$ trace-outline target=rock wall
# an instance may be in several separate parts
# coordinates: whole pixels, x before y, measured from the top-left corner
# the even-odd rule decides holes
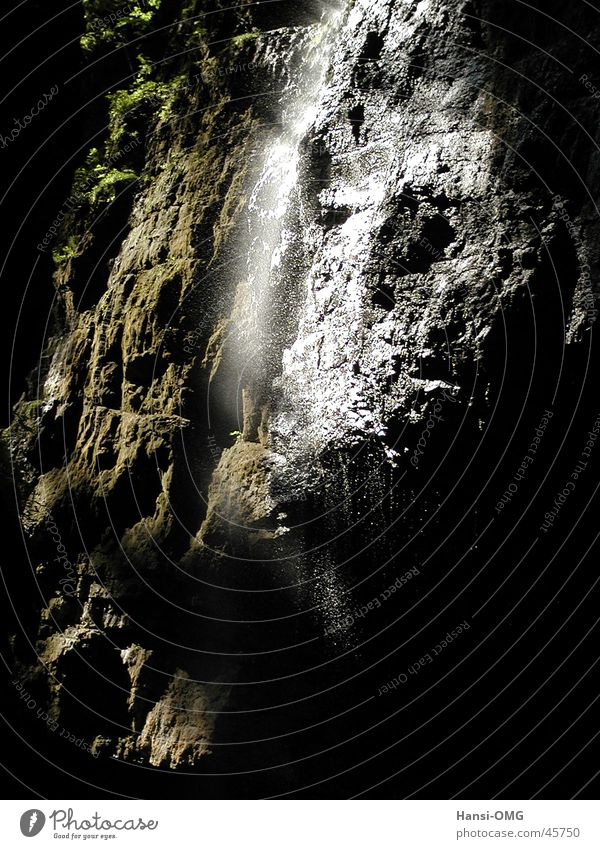
[[[356,663],[368,670],[382,655],[382,626],[356,622],[353,612],[374,595],[374,574],[386,584],[433,558],[430,575],[440,577],[465,548],[494,549],[494,532],[478,541],[503,482],[496,465],[512,457],[508,434],[527,432],[554,403],[558,370],[567,411],[589,351],[596,296],[588,281],[598,272],[597,167],[594,136],[599,108],[579,79],[590,63],[582,40],[598,38],[597,18],[582,4],[562,27],[560,4],[501,11],[485,0],[358,1],[296,10],[287,2],[220,12],[218,4],[162,3],[149,27],[147,58],[138,59],[134,77],[110,89],[105,126],[74,179],[76,201],[55,243],[53,326],[43,341],[44,355],[16,409],[8,441],[19,479],[20,513],[39,593],[29,625],[14,643],[15,670],[50,716],[83,737],[99,762],[118,760],[202,776],[270,767],[254,789],[235,778],[214,781],[243,793],[295,789],[322,769],[320,754],[329,734],[339,747],[334,768],[347,766],[341,742],[376,720],[359,708],[366,684],[352,680]],[[253,227],[247,211],[269,151],[285,134],[285,109],[309,84],[298,76],[311,49],[325,64],[309,121],[295,140],[295,173],[276,237],[279,267],[263,273],[261,345],[252,349],[247,337],[260,330],[249,318],[259,283],[245,265]],[[90,60],[104,61],[118,33],[87,46]],[[385,681],[387,665],[367,674]]]

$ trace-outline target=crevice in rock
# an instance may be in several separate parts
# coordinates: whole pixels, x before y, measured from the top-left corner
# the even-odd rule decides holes
[[[380,283],[374,291],[371,299],[373,306],[379,307],[388,312],[392,311],[396,304],[394,287],[384,283]]]
[[[77,640],[72,648],[61,656],[57,665],[57,679],[65,684],[59,692],[60,715],[62,723],[70,732],[87,738],[102,734],[114,735],[123,733],[124,728],[129,727],[130,720],[127,702],[130,688],[130,680],[117,648],[105,637],[99,635]]]
[[[360,60],[371,61],[375,61],[380,58],[384,43],[384,39],[382,35],[374,31],[370,31],[367,35],[363,48],[360,55]]]
[[[361,132],[365,119],[365,114],[364,105],[359,104],[348,110],[348,118],[351,124],[352,132],[353,135],[357,144],[360,142]]]

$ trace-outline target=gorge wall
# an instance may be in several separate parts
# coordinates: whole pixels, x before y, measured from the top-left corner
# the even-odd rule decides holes
[[[84,78],[97,94],[78,141],[69,203],[60,200],[31,247],[54,261],[52,305],[34,348],[42,352],[13,411],[3,448],[15,487],[28,562],[7,580],[25,610],[10,645],[13,676],[51,719],[85,742],[86,753],[60,749],[51,758],[66,775],[94,768],[92,784],[119,795],[359,793],[403,767],[409,769],[381,792],[445,793],[449,779],[432,767],[407,768],[422,751],[417,737],[395,747],[400,733],[420,725],[423,703],[384,704],[379,688],[462,622],[474,648],[478,609],[524,554],[532,540],[511,533],[521,522],[538,527],[571,460],[558,452],[579,440],[598,412],[586,377],[597,361],[592,344],[599,254],[597,133],[599,105],[585,84],[600,26],[597,11],[580,3],[565,25],[561,3],[497,5],[486,0],[342,0],[338,3],[262,3],[227,8],[220,2],[148,2],[148,11],[117,26],[106,21],[110,3],[85,1]],[[553,426],[540,449],[539,473],[520,484],[521,516],[497,506],[547,410]],[[439,684],[450,725],[460,716],[464,680],[460,673]],[[494,755],[485,747],[462,770],[474,781]],[[532,575],[518,573],[509,586],[515,599],[527,589]],[[351,742],[361,736],[365,765],[358,766]],[[124,765],[137,765],[135,791]],[[482,777],[474,790],[481,799],[489,789]]]

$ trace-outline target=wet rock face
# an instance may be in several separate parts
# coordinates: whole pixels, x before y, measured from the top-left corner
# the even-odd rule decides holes
[[[599,234],[593,205],[599,174],[586,158],[586,139],[565,129],[552,98],[566,102],[583,121],[598,117],[595,103],[556,64],[579,61],[568,32],[537,26],[534,11],[511,22],[516,37],[507,35],[487,2],[357,0],[331,8],[319,24],[320,9],[257,9],[253,24],[285,28],[244,42],[235,61],[254,61],[253,80],[213,73],[233,57],[211,55],[213,82],[185,92],[148,124],[144,168],[116,257],[88,299],[80,300],[82,265],[69,261],[55,275],[63,326],[47,347],[50,366],[40,377],[39,441],[17,432],[14,449],[27,478],[21,512],[45,602],[30,636],[46,675],[30,672],[52,716],[67,715],[96,753],[172,769],[201,767],[234,726],[220,711],[257,711],[239,723],[257,740],[270,722],[259,710],[290,700],[276,676],[313,657],[308,649],[246,662],[240,655],[305,640],[344,620],[353,603],[346,590],[363,568],[361,550],[386,531],[380,562],[402,547],[455,483],[462,460],[515,422],[535,342],[530,332],[530,305],[536,305],[536,339],[544,345],[546,371],[535,375],[530,397],[545,400],[567,340],[566,372],[577,358],[594,318],[583,268],[597,269]],[[285,142],[296,159],[281,213],[261,278],[245,262],[249,232],[247,203],[265,171],[264,150]],[[398,525],[397,513],[415,500],[414,473],[436,463],[455,442],[461,454],[452,472]],[[270,361],[246,368],[238,341],[259,330],[249,319],[261,284],[270,319],[259,328]],[[302,90],[288,68],[301,66],[298,50],[321,50],[326,66],[311,103],[301,104]],[[74,592],[65,595],[48,533],[49,515],[58,530]],[[293,97],[307,124],[291,139],[280,128]],[[100,686],[112,688],[75,721],[75,702]],[[273,88],[269,98],[237,97],[236,85],[258,91],[265,83]],[[481,476],[498,460],[493,447],[483,447]],[[527,48],[532,37],[556,55],[542,59]],[[259,678],[271,682],[257,692],[230,686]],[[557,166],[566,156],[574,172],[566,185]],[[435,446],[419,454],[424,432],[435,433]],[[405,557],[412,567],[422,554],[422,542]],[[470,516],[462,532],[468,537],[478,523]],[[581,11],[580,29],[597,25]],[[318,650],[333,658],[336,640]],[[343,579],[335,572],[339,563],[350,564]],[[298,682],[295,696],[311,689]]]
[[[574,338],[589,329],[594,311],[582,311],[575,249],[564,243],[559,187],[548,171],[538,169],[539,152],[530,117],[505,99],[506,58],[492,27],[478,22],[484,10],[426,2],[415,4],[355,4],[338,32],[339,48],[318,118],[305,145],[304,180],[311,185],[313,205],[303,223],[313,262],[303,283],[306,292],[296,339],[285,354],[272,430],[273,445],[290,461],[290,476],[302,474],[305,487],[318,478],[312,460],[331,450],[342,451],[371,439],[393,460],[406,452],[406,439],[397,437],[405,422],[426,420],[441,391],[483,407],[489,394],[491,364],[503,313],[528,290],[535,296],[547,289],[548,257],[557,246],[571,270],[561,275],[568,336]],[[536,88],[533,64],[523,55],[511,59],[519,68],[524,88]],[[583,201],[582,218],[592,210],[593,199]],[[559,327],[543,326],[543,335],[559,332]],[[554,151],[555,173],[559,173],[560,151]],[[473,386],[478,363],[484,369]],[[486,41],[496,49],[482,53]]]

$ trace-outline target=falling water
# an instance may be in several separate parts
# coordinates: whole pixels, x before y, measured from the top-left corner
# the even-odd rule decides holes
[[[249,387],[256,397],[268,394],[275,376],[281,369],[282,352],[289,339],[300,304],[303,271],[300,259],[302,237],[301,210],[301,147],[318,115],[327,90],[326,83],[337,24],[341,15],[340,10],[327,8],[318,24],[292,30],[286,52],[288,59],[287,80],[279,94],[280,130],[266,145],[259,164],[259,175],[250,194],[247,210],[247,248],[245,252],[245,265],[241,270],[243,294],[237,333],[237,358],[241,384]],[[275,79],[281,78],[280,59],[281,49],[270,33],[266,35],[263,45],[259,45],[259,57]]]
[[[311,234],[315,218],[309,208],[313,177],[307,170],[307,151],[312,149],[315,122],[326,112],[331,61],[344,11],[338,6],[324,9],[320,22],[312,26],[266,34],[260,38],[257,60],[276,82],[285,80],[278,95],[277,111],[280,118],[276,133],[271,130],[257,165],[257,177],[249,194],[245,240],[240,252],[244,258],[240,266],[233,350],[238,384],[244,391],[244,413],[249,402],[255,408],[272,409],[275,384],[282,371],[284,352],[294,340],[312,263]],[[316,555],[285,557],[285,543],[282,539],[280,578],[285,585],[299,583],[298,608],[319,608],[318,627],[337,625],[350,613],[334,564]],[[271,488],[276,502],[292,501],[293,496],[281,482],[271,479]],[[336,626],[330,630],[336,643],[344,636]],[[258,435],[244,434],[249,440],[258,440]],[[282,54],[286,58],[285,67],[281,67]],[[279,519],[285,521],[285,514],[280,514]]]

